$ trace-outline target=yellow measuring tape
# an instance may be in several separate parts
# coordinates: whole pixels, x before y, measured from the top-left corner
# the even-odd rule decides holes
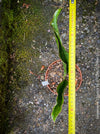
[[[69,16],[69,97],[68,102],[69,100],[68,109],[68,116],[69,114],[68,119],[68,134],[75,134],[75,53],[76,37],[76,0],[70,0]]]

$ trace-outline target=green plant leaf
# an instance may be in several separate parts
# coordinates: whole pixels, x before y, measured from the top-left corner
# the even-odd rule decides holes
[[[66,78],[67,70],[68,72],[66,64],[63,62],[64,73],[64,77],[62,78]]]
[[[57,23],[58,17],[62,9],[60,8],[61,9],[57,9],[54,14],[53,17],[52,21],[51,22],[51,26],[52,26],[54,31],[57,44],[59,52],[59,56],[64,63],[65,63],[67,67],[66,68],[67,68],[67,72],[65,73],[68,73],[68,68],[69,60],[69,56],[68,52],[67,52],[62,44],[60,37],[59,31]],[[63,66],[65,67],[65,65]],[[65,72],[65,69],[64,70]]]
[[[59,35],[59,30],[57,24],[58,17],[62,9],[63,8],[60,8],[56,10],[53,16],[53,18],[51,22],[51,26],[53,27],[54,31],[58,33]]]
[[[55,122],[57,117],[60,113],[62,109],[62,107],[64,100],[64,90],[68,84],[68,81],[65,79],[58,85],[57,90],[58,95],[57,98],[57,102],[53,109],[53,110],[51,114],[53,121]]]

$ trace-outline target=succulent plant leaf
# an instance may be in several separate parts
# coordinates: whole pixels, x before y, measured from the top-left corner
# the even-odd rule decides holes
[[[67,68],[67,72],[65,73],[68,73],[68,67],[69,61],[68,63],[69,59],[69,55],[68,52],[67,52],[62,44],[60,37],[59,31],[57,23],[58,17],[62,9],[60,8],[61,9],[57,9],[54,14],[53,17],[53,18],[51,22],[51,26],[52,26],[54,31],[57,44],[59,51],[59,56],[64,63],[66,64]],[[64,68],[64,70],[65,70],[65,69]]]
[[[66,75],[67,73],[68,75],[68,68],[69,60],[69,56],[68,52],[67,52],[62,44],[60,37],[59,31],[57,23],[58,17],[62,9],[60,8],[61,9],[57,9],[54,14],[53,17],[52,21],[51,22],[51,26],[52,26],[54,31],[55,37],[59,52],[59,56],[63,62],[64,72],[64,80],[58,85],[57,89],[58,97],[57,95],[57,100],[56,104],[53,109],[51,115],[54,122],[56,121],[56,119],[60,113],[62,109],[62,107],[64,100],[64,90],[68,84],[68,81],[65,79]]]
[[[64,100],[64,91],[67,85],[68,85],[68,81],[65,79],[58,85],[57,90],[58,95],[57,98],[57,102],[53,109],[52,113],[51,114],[52,118],[55,123],[56,119],[60,113],[62,109],[62,107]]]
[[[54,31],[58,33],[59,35],[59,31],[57,23],[58,17],[62,9],[63,8],[60,8],[56,10],[53,16],[53,18],[51,22],[51,26],[53,27]]]

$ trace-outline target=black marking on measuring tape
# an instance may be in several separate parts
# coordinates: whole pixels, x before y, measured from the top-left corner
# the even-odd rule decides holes
[[[72,5],[74,2],[74,0],[71,0]]]

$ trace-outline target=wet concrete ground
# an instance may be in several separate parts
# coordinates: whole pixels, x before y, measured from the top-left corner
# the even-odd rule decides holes
[[[49,2],[49,5],[46,1],[38,5],[37,3],[37,8],[40,12],[35,15],[26,10],[26,21],[30,15],[34,20],[35,24],[33,28],[31,27],[30,32],[28,37],[24,33],[23,40],[23,45],[19,43],[16,49],[15,54],[15,60],[17,60],[17,64],[14,69],[20,67],[20,80],[18,77],[18,81],[20,89],[18,90],[14,90],[14,100],[12,105],[13,109],[10,115],[10,122],[9,126],[11,129],[10,134],[68,134],[68,97],[65,97],[65,101],[61,113],[54,124],[51,118],[51,112],[54,105],[56,101],[56,95],[50,92],[47,87],[42,86],[41,82],[45,80],[45,72],[50,63],[58,59],[59,59],[58,54],[57,47],[54,36],[53,31],[49,24],[52,18],[54,11],[58,8],[55,3]],[[96,9],[93,9],[92,4],[88,5],[77,2],[77,17],[76,30],[77,28],[76,37],[76,61],[82,72],[83,80],[82,84],[80,88],[76,94],[76,130],[77,134],[99,134],[100,126],[100,121],[97,114],[97,99],[100,103],[100,99],[97,98],[97,94],[98,74],[98,68],[99,64],[98,62],[98,57],[100,41],[100,32],[99,28],[100,20],[99,12],[100,13],[99,2],[97,6],[96,4]],[[67,1],[66,7],[63,10],[61,15],[59,18],[59,27],[62,40],[63,44],[68,51],[68,32],[69,6]],[[46,68],[41,72],[42,65]],[[15,71],[15,75],[19,73]],[[38,18],[38,14],[40,16],[38,20]],[[32,10],[34,10],[34,6]]]

